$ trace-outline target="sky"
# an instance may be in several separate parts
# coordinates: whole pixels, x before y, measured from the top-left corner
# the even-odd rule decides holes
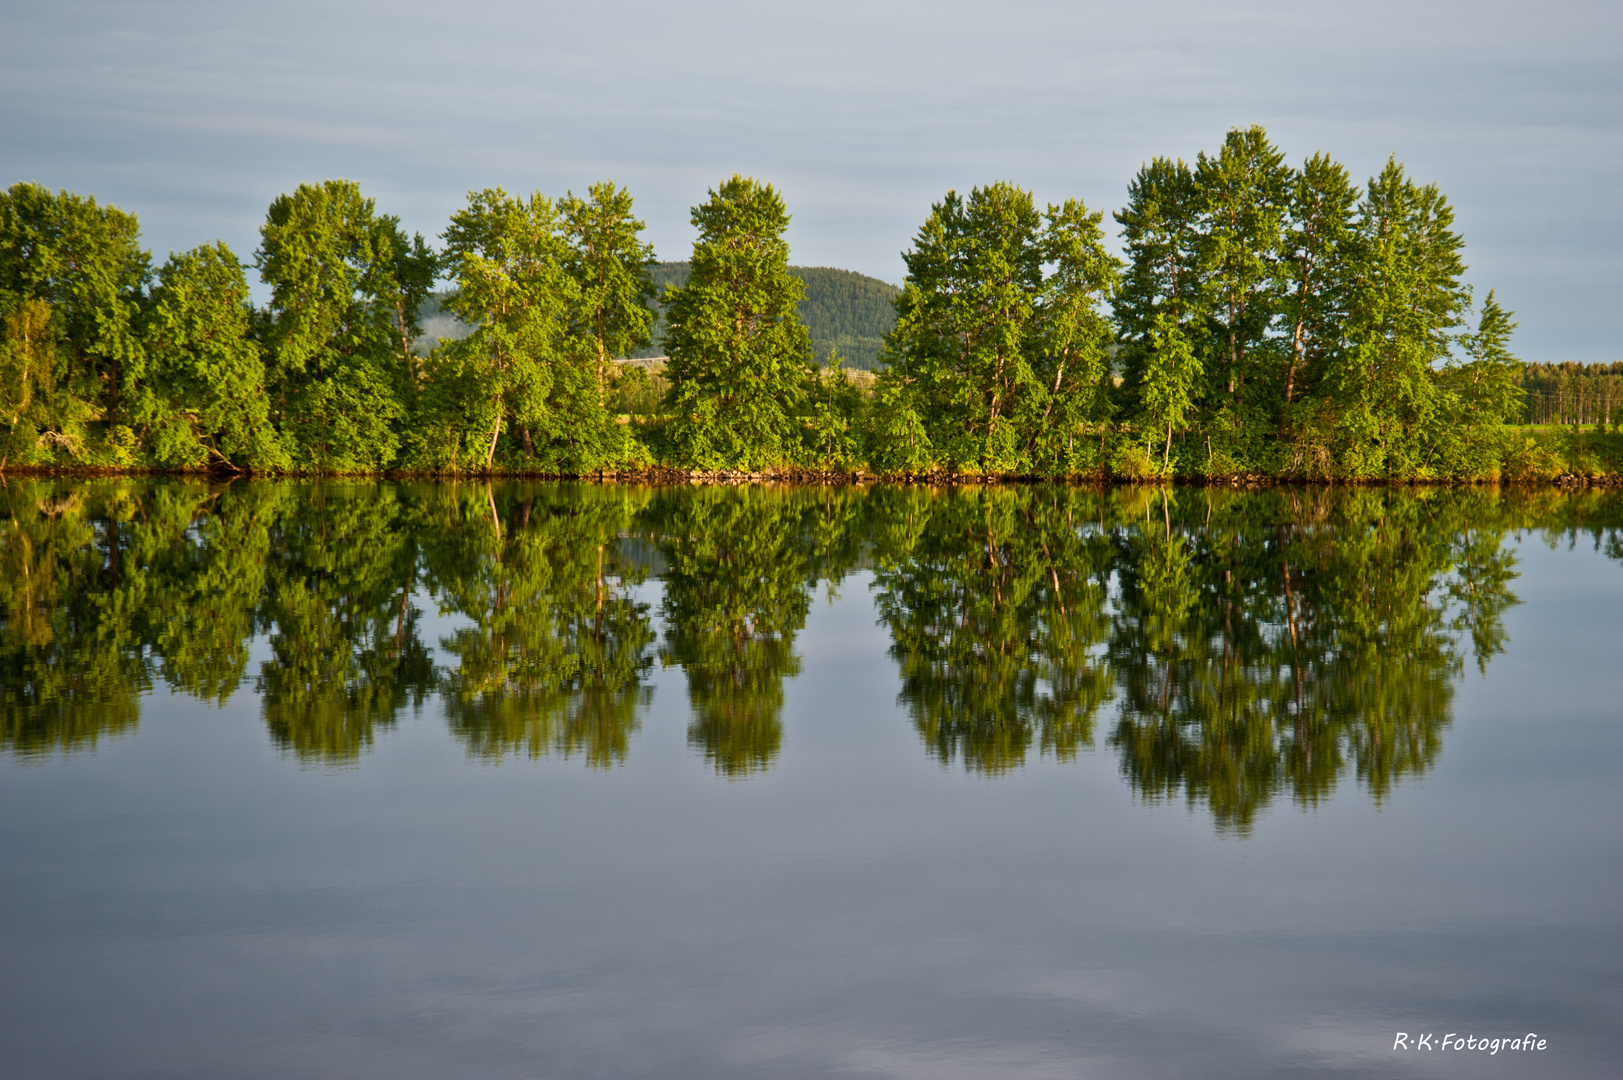
[[[1436,182],[1450,198],[1467,244],[1468,282],[1518,312],[1517,351],[1528,360],[1623,361],[1623,3],[1596,2],[1315,0],[965,3],[825,0],[799,6],[756,2],[434,3],[7,0],[0,4],[0,186],[24,180],[91,195],[137,214],[156,257],[221,238],[248,260],[269,201],[302,182],[348,177],[410,229],[434,237],[473,189],[562,194],[607,177],[630,188],[660,258],[685,258],[694,236],[688,213],[722,179],[738,171],[775,184],[791,210],[792,262],[852,269],[900,283],[903,250],[944,192],[1007,179],[1047,202],[1077,197],[1109,216],[1145,160],[1215,151],[1229,128],[1261,123],[1293,163],[1324,150],[1367,179],[1393,154],[1421,182]]]

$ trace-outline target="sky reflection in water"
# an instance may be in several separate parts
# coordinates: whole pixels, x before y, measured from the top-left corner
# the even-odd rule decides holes
[[[842,489],[12,481],[0,530],[0,706],[10,766],[0,790],[0,947],[10,959],[0,1053],[16,1075],[154,1072],[464,1075],[1260,1075],[1331,1069],[1397,1075],[1452,1073],[1456,1059],[1392,1054],[1393,1031],[1550,1030],[1554,1051],[1492,1067],[1509,1075],[1602,1075],[1617,1056],[1619,731],[1623,504],[1617,496],[1470,490]]]

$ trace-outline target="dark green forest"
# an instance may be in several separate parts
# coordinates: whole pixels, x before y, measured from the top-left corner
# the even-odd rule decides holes
[[[815,362],[825,366],[835,353],[846,368],[871,371],[878,366],[880,347],[895,323],[894,302],[902,290],[881,280],[851,271],[830,268],[788,266],[788,274],[804,283],[805,294],[795,311],[811,337]],[[660,296],[667,287],[678,288],[687,281],[688,265],[685,261],[665,261],[649,267],[649,276]],[[654,343],[637,355],[664,356],[661,327],[656,323]],[[656,300],[653,305],[657,315],[663,313],[663,305]]]
[[[1566,362],[1562,363],[1527,363],[1522,375],[1521,387],[1526,399],[1525,422],[1529,424],[1588,425],[1623,427],[1623,363],[1583,365]]]
[[[1192,162],[1158,157],[1141,167],[1111,218],[1123,258],[1107,244],[1106,214],[1074,198],[1044,207],[1008,181],[947,193],[932,206],[906,252],[902,289],[841,270],[790,267],[787,206],[772,185],[735,175],[691,211],[699,236],[687,260],[657,262],[629,192],[605,180],[578,196],[475,191],[436,238],[408,233],[349,180],[306,184],[272,202],[250,259],[216,241],[154,263],[133,215],[87,197],[19,182],[0,197],[0,469],[217,471],[242,474],[621,475],[661,470],[801,476],[1348,481],[1594,480],[1623,474],[1618,372],[1522,363],[1512,349],[1515,315],[1498,295],[1466,282],[1465,243],[1446,195],[1393,160],[1362,185],[1322,152],[1293,166],[1260,128],[1236,129]],[[623,360],[658,353],[669,359],[656,371]],[[266,302],[252,302],[248,272],[257,273]]]

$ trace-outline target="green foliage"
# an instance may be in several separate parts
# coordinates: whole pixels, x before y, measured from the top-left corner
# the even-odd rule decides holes
[[[724,776],[741,779],[769,767],[780,751],[782,740],[783,679],[799,674],[801,664],[793,649],[794,636],[803,628],[809,607],[808,553],[804,529],[810,501],[802,496],[720,488],[696,491],[683,498],[662,500],[651,509],[667,563],[662,618],[670,629],[660,654],[665,666],[680,665],[686,674],[693,717],[688,738]]]
[[[1103,246],[1102,212],[1090,212],[1079,199],[1047,206],[1042,242],[1044,263],[1051,265],[1038,310],[1039,320],[1033,368],[1044,391],[1022,418],[1033,468],[1049,475],[1073,475],[1098,465],[1091,436],[1111,414],[1110,352],[1115,331],[1105,307],[1119,286],[1121,265]],[[1034,409],[1040,399],[1040,416]]]
[[[1341,412],[1344,468],[1354,477],[1433,476],[1430,444],[1451,418],[1435,369],[1446,361],[1468,297],[1461,281],[1463,239],[1452,230],[1453,212],[1435,185],[1416,185],[1395,161],[1390,161],[1379,176],[1371,180],[1357,213],[1358,258],[1351,270],[1345,350],[1329,377]]]
[[[568,317],[579,296],[579,284],[564,266],[569,253],[557,210],[546,196],[515,197],[498,188],[469,194],[468,207],[454,214],[446,234],[444,261],[459,287],[444,306],[476,329],[470,336],[436,349],[429,360],[424,431],[438,436],[421,452],[425,461],[449,471],[492,470],[504,424],[517,431],[527,453],[590,438],[603,430],[602,409],[592,367],[569,332]],[[582,416],[597,421],[580,430],[572,423]],[[472,443],[473,433],[482,432],[482,445]],[[478,458],[463,457],[477,445]]]
[[[911,387],[892,378],[882,378],[878,384],[871,414],[870,443],[867,458],[872,468],[882,476],[906,476],[926,473],[932,468],[936,455],[930,436],[919,410],[920,404]]]
[[[413,384],[412,337],[419,331],[414,317],[432,282],[435,262],[419,235],[409,241],[393,216],[381,215],[352,181],[330,180],[278,196],[269,209],[255,261],[271,290],[267,380],[282,432],[292,441],[295,467],[315,471],[358,471],[385,468],[395,463]]]
[[[1166,439],[1161,472],[1169,474],[1173,431],[1183,428],[1193,406],[1195,383],[1202,373],[1201,364],[1184,333],[1170,315],[1159,316],[1149,344],[1140,395],[1141,407],[1152,429],[1166,428]]]
[[[1248,382],[1273,374],[1264,343],[1278,307],[1282,265],[1278,255],[1284,236],[1293,176],[1281,153],[1270,143],[1261,127],[1230,131],[1216,157],[1199,154],[1192,181],[1198,198],[1195,250],[1200,268],[1202,308],[1210,322],[1213,345],[1207,364],[1216,391],[1237,399]]]
[[[118,416],[127,369],[140,361],[140,342],[134,323],[149,272],[149,257],[138,245],[139,227],[134,216],[65,191],[54,194],[37,184],[17,183],[0,195],[0,318],[6,323],[0,360],[0,417],[7,425],[0,451],[0,464],[110,464],[107,445],[99,442],[90,424]]]
[[[1608,364],[1582,364],[1566,362],[1549,364],[1531,363],[1524,365],[1520,386],[1527,406],[1521,422],[1535,424],[1557,424],[1610,423],[1613,428],[1623,427],[1623,362]]]
[[[1109,669],[1095,655],[1109,634],[1104,603],[1108,591],[1109,549],[1101,536],[1069,528],[1077,499],[1065,488],[1050,488],[1031,493],[992,489],[968,489],[885,509],[878,519],[905,513],[921,522],[877,546],[876,604],[894,642],[891,651],[901,673],[900,697],[929,754],[945,766],[959,758],[972,771],[994,775],[1022,766],[1032,746],[1063,761],[1092,746],[1095,715],[1112,694]],[[875,500],[894,501],[900,493],[880,492]]]
[[[271,423],[263,360],[257,343],[249,337],[250,310],[247,284],[240,262],[222,242],[171,257],[159,271],[139,325],[144,351],[141,365],[130,381],[128,408],[131,423],[144,432],[153,462],[172,468],[204,468],[217,465],[277,472],[291,465],[290,455]]]
[[[901,292],[896,286],[856,272],[824,267],[790,267],[790,273],[804,283],[805,293],[796,312],[809,331],[816,361],[827,366],[837,354],[847,367],[859,370],[871,370],[878,366],[883,339],[895,324],[894,302]]]
[[[455,664],[442,669],[440,684],[449,725],[473,756],[496,761],[509,754],[583,756],[588,765],[602,769],[623,763],[653,691],[645,684],[653,662],[654,635],[647,604],[634,599],[646,570],[622,552],[617,538],[632,525],[647,496],[627,490],[584,486],[516,489],[505,485],[498,500],[495,488],[471,488],[440,514],[441,541],[427,551],[428,578],[444,612],[462,615],[470,622],[440,644]]]
[[[827,367],[811,375],[808,462],[814,468],[824,471],[850,471],[861,462],[861,435],[867,409],[862,393],[844,370],[842,358],[834,352]]]
[[[876,464],[884,471],[921,471],[930,464],[970,472],[1070,474],[1081,470],[1092,446],[1086,435],[1110,413],[1106,387],[1111,328],[1102,308],[1117,286],[1118,263],[1103,248],[1101,217],[1074,199],[1040,214],[1028,193],[1008,183],[973,189],[967,202],[952,191],[935,207],[905,257],[909,270],[879,385],[880,415],[887,428],[875,440],[905,439],[899,451],[876,447]]]
[[[1344,167],[1320,152],[1307,160],[1290,185],[1288,218],[1280,247],[1281,270],[1285,279],[1279,300],[1280,332],[1289,335],[1283,406],[1288,414],[1298,397],[1316,395],[1327,370],[1338,362],[1342,345],[1341,329],[1349,301],[1345,269],[1358,259],[1353,212],[1361,194]]]
[[[438,256],[346,180],[302,186],[271,204],[255,261],[272,294],[266,310],[250,308],[241,265],[220,243],[173,255],[152,275],[134,217],[78,196],[18,183],[0,197],[0,466],[252,471],[595,474],[663,466],[743,473],[797,468],[888,475],[1358,480],[1526,479],[1623,471],[1605,434],[1623,415],[1623,373],[1574,365],[1522,365],[1510,351],[1514,317],[1489,290],[1470,330],[1463,244],[1444,194],[1410,178],[1394,159],[1361,190],[1327,154],[1290,169],[1260,126],[1231,130],[1215,153],[1145,163],[1116,214],[1127,262],[1106,251],[1102,216],[1074,198],[1039,211],[1028,191],[1000,182],[937,202],[908,251],[905,289],[841,270],[788,267],[787,210],[771,186],[735,175],[692,212],[700,233],[691,262],[654,263],[628,192],[606,181],[560,200],[478,191],[452,221]],[[1592,426],[1585,434],[1507,431],[1515,421]],[[644,369],[624,359],[659,346],[671,356]],[[451,292],[430,293],[437,273],[451,278]],[[883,376],[833,371],[881,365]]]
[[[590,186],[588,200],[569,195],[558,204],[570,248],[564,264],[579,290],[570,323],[576,336],[589,342],[596,358],[596,376],[600,403],[606,399],[610,381],[609,363],[612,358],[629,356],[650,344],[654,316],[648,305],[656,293],[646,269],[654,257],[653,247],[638,237],[645,225],[633,216],[630,192],[607,181]]]
[[[294,511],[281,516],[269,529],[265,593],[258,619],[267,627],[271,657],[262,663],[255,684],[272,742],[305,762],[336,764],[352,760],[373,743],[377,729],[393,726],[400,710],[410,703],[420,706],[433,686],[433,659],[415,631],[419,610],[412,604],[420,540],[397,489],[367,484],[321,484],[304,489]]]
[[[736,175],[711,191],[709,200],[693,210],[692,221],[698,229],[687,283],[665,295],[669,325],[666,337],[672,418],[669,436],[677,462],[705,469],[758,469],[791,463],[801,455],[801,415],[812,368],[809,336],[795,313],[804,288],[788,271],[788,247],[782,236],[790,220],[782,200],[773,187]]]
[[[1124,353],[1121,366],[1127,395],[1131,398],[1141,381],[1146,344],[1159,314],[1165,314],[1183,328],[1197,323],[1202,310],[1196,225],[1201,207],[1193,173],[1185,163],[1157,157],[1144,166],[1129,184],[1127,205],[1115,213],[1128,259],[1114,308]]]
[[[939,465],[976,471],[1015,472],[1030,464],[1008,432],[1011,417],[1018,416],[1043,389],[1030,362],[1035,351],[1037,303],[1042,287],[1041,217],[1028,192],[1005,182],[973,189],[967,201],[951,190],[933,209],[904,258],[908,268],[907,282],[897,304],[897,323],[885,346],[888,365],[881,385],[905,388],[926,428]]]
[[[930,759],[992,777],[1021,767],[1038,753],[1060,760],[1107,749],[1138,796],[1205,806],[1221,828],[1243,832],[1278,798],[1312,807],[1352,778],[1379,800],[1436,765],[1466,662],[1483,667],[1507,644],[1503,615],[1516,601],[1515,533],[1538,528],[1551,543],[1584,539],[1623,558],[1623,499],[1616,492],[1298,487],[1261,492],[1048,486],[818,488],[475,484],[87,482],[41,479],[0,485],[0,748],[23,759],[79,751],[136,730],[145,694],[159,686],[218,705],[250,686],[258,694],[269,739],[302,764],[353,764],[408,710],[439,696],[449,730],[480,761],[558,753],[604,768],[627,760],[651,699],[653,660],[684,670],[692,746],[723,776],[741,779],[771,767],[785,749],[784,684],[801,670],[795,647],[816,590],[867,570],[898,673],[899,704]],[[431,654],[420,615],[427,605],[456,621]]]

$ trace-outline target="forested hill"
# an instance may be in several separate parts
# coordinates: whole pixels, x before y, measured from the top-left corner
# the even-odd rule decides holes
[[[896,317],[892,303],[902,290],[878,279],[851,271],[824,267],[789,267],[789,272],[805,283],[806,294],[797,311],[808,328],[818,362],[825,362],[832,351],[837,351],[848,367],[872,370],[877,364],[880,341],[890,330]],[[684,261],[659,262],[652,267],[650,276],[661,296],[666,287],[682,285],[688,276],[688,264]],[[648,355],[658,355],[664,351],[657,345]]]

